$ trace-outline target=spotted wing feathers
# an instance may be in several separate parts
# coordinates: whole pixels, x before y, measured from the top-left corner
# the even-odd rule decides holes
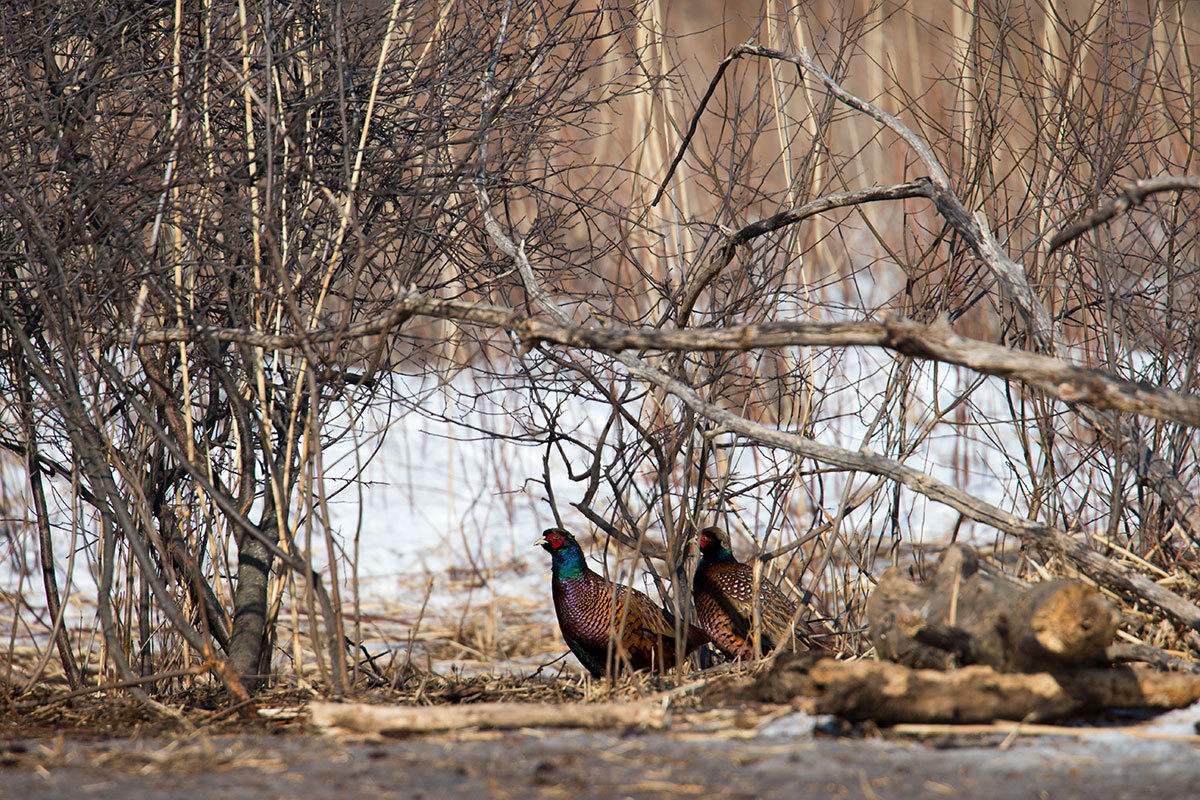
[[[803,621],[793,624],[797,609],[776,587],[761,575],[757,589],[758,612],[757,629],[754,614],[755,585],[752,566],[734,561],[699,566],[694,580],[694,600],[700,625],[716,647],[731,658],[754,658],[756,641],[760,641],[760,653],[768,653],[782,642],[787,649],[806,649],[814,644],[810,637],[815,632]]]

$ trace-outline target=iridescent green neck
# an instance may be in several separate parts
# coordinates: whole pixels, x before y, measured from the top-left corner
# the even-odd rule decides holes
[[[735,559],[730,549],[717,542],[712,545],[701,552],[699,564],[705,566],[726,562],[734,561]]]
[[[576,543],[570,543],[562,548],[552,552],[552,568],[554,577],[560,579],[570,579],[582,577],[586,573],[587,569],[585,558],[581,548]]]

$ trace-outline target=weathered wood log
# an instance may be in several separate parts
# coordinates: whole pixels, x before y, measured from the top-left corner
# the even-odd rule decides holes
[[[796,704],[819,713],[833,714],[854,721],[872,720],[881,724],[910,723],[982,723],[999,719],[1010,720],[1050,721],[1115,708],[1181,708],[1200,700],[1200,676],[1184,673],[1167,673],[1144,667],[1122,667],[1103,669],[1078,669],[1056,673],[1002,673],[982,664],[951,671],[913,669],[896,663],[865,660],[844,663],[807,654],[781,656],[771,670],[741,692],[740,700]]]
[[[906,579],[902,570],[894,567],[886,571],[866,603],[870,637],[880,658],[919,668],[947,669],[970,664],[986,664],[1002,671],[1029,672],[1059,669],[1096,660],[1113,641],[1118,617],[1111,605],[1096,589],[1074,581],[1056,580],[1031,585],[980,572],[976,552],[960,544],[946,548],[936,573],[929,582],[921,586]]]
[[[389,706],[347,703],[312,702],[309,707],[310,720],[316,727],[359,733],[377,733],[385,736],[472,728],[491,729],[509,729],[529,727],[629,728],[663,728],[666,712],[662,703],[566,703],[488,703],[435,706]]]

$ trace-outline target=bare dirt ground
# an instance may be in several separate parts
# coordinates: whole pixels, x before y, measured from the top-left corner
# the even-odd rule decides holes
[[[683,690],[667,679],[628,675],[613,686],[562,675],[502,676],[416,673],[399,686],[356,693],[350,701],[424,707],[482,703],[671,702],[663,730],[468,730],[394,738],[330,735],[317,730],[307,717],[308,702],[320,698],[312,689],[278,688],[259,694],[260,716],[246,718],[220,686],[208,685],[161,696],[181,721],[150,711],[121,692],[68,698],[47,688],[0,709],[0,799],[72,798],[240,800],[388,797],[441,800],[484,798],[781,798],[857,798],[875,800],[946,797],[1004,799],[1200,798],[1200,738],[1194,735],[1194,713],[1164,732],[1132,736],[1095,726],[1136,723],[1141,718],[1116,715],[1087,722],[1093,728],[1048,735],[942,732],[919,739],[795,712],[791,706],[752,702],[724,702]]]
[[[1200,796],[1200,750],[1193,741],[1142,740],[1102,735],[1083,740],[1060,737],[1019,738],[1002,748],[1002,737],[944,737],[922,743],[878,735],[832,736],[808,732],[803,716],[787,716],[749,728],[736,713],[692,711],[677,716],[665,731],[603,732],[528,730],[505,732],[468,731],[394,739],[350,739],[318,735],[301,721],[217,725],[188,734],[159,732],[153,727],[118,732],[97,728],[59,733],[34,721],[26,730],[10,715],[0,734],[0,798],[115,798],[188,797],[205,799],[394,797],[457,800],[461,798],[781,798],[816,797],[877,799],[942,797],[969,798],[1187,798]]]

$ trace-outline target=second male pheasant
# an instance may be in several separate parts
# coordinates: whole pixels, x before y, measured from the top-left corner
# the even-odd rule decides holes
[[[717,527],[708,527],[699,532],[700,559],[693,583],[693,597],[700,626],[715,646],[731,659],[740,658],[746,659],[770,652],[782,642],[790,649],[826,648],[810,638],[815,632],[804,622],[796,621],[796,608],[777,587],[761,576],[755,593],[753,566],[737,561],[731,552],[729,533]],[[756,604],[758,619],[754,617]],[[762,635],[755,637],[756,629]]]
[[[539,544],[552,555],[552,594],[561,632],[570,649],[594,677],[603,677],[611,665],[627,664],[635,670],[648,669],[668,670],[676,664],[675,619],[647,596],[633,588],[612,582],[595,573],[588,567],[582,550],[572,534],[562,529],[554,528],[545,531]],[[685,653],[689,653],[709,640],[696,626],[687,625]]]

